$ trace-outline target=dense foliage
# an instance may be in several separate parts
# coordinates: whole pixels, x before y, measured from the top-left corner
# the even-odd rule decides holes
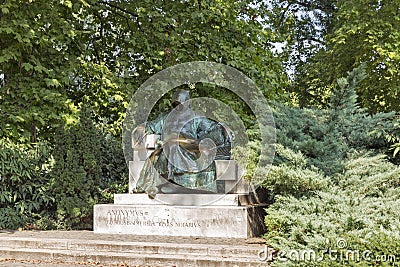
[[[18,0],[2,1],[0,15],[0,135],[21,141],[51,140],[56,129],[65,121],[69,124],[73,123],[80,103],[87,101],[96,113],[96,121],[117,137],[121,132],[121,126],[129,98],[144,81],[158,71],[179,63],[198,60],[216,61],[235,67],[251,77],[267,96],[277,98],[283,91],[286,80],[280,60],[271,53],[272,43],[280,38],[272,30],[261,25],[266,14],[248,1],[107,1],[34,1],[24,4]]]
[[[87,229],[91,227],[92,204],[112,201],[113,193],[127,191],[127,169],[121,147],[122,124],[129,98],[144,81],[157,72],[179,63],[201,60],[223,63],[238,69],[255,81],[266,97],[275,102],[272,106],[277,130],[277,153],[272,168],[255,173],[256,178],[270,193],[270,203],[265,220],[268,230],[265,236],[269,245],[283,252],[311,249],[318,253],[338,249],[338,239],[348,242],[343,249],[373,252],[371,261],[331,260],[327,257],[319,262],[276,259],[272,264],[290,266],[391,265],[392,262],[379,262],[375,256],[384,254],[400,256],[399,218],[400,176],[400,122],[397,114],[400,110],[399,1],[379,0],[344,1],[340,0],[208,1],[201,0],[179,1],[134,1],[64,0],[36,1],[0,0],[0,228],[55,229]],[[242,118],[251,142],[245,152],[251,159],[248,175],[252,174],[259,159],[259,130],[247,104],[227,90],[207,84],[191,85],[192,95],[216,98],[228,104]],[[152,112],[157,115],[168,107],[170,95],[165,95]]]
[[[11,168],[18,170],[15,179],[22,181],[29,179],[44,185],[43,189],[24,196],[30,201],[38,198],[37,194],[45,190],[44,196],[51,200],[45,208],[35,203],[33,211],[49,211],[49,219],[57,224],[49,227],[80,228],[88,227],[92,204],[101,201],[110,201],[113,193],[126,187],[127,174],[120,143],[122,123],[129,98],[144,81],[158,71],[179,63],[197,60],[206,60],[224,63],[239,69],[254,79],[265,95],[271,98],[286,98],[283,92],[287,79],[279,59],[271,50],[273,43],[279,40],[279,35],[269,28],[264,27],[265,12],[249,1],[99,1],[95,0],[81,1],[35,1],[5,0],[0,3],[0,139],[6,144],[13,144],[4,158],[4,164],[12,161]],[[11,160],[14,154],[35,150],[39,142],[45,142],[49,153],[40,157],[42,161],[52,163],[45,175],[34,167],[20,168],[18,164]],[[7,184],[3,185],[5,198],[1,200],[2,205],[17,215],[32,217],[24,211],[7,204],[18,202],[19,198],[13,199],[20,184]],[[225,99],[228,104],[234,104],[239,113],[243,106],[235,97],[213,88],[198,86],[194,95],[205,95],[211,91],[215,97]],[[93,110],[94,126],[80,117],[83,102]],[[0,226],[15,228],[25,224],[23,220],[15,224],[9,223]],[[35,178],[28,178],[23,172],[31,172]],[[248,125],[254,124],[250,117],[246,119]],[[161,104],[160,109],[168,105],[167,101]],[[2,176],[7,177],[11,174],[5,172]]]
[[[278,140],[277,157],[263,184],[276,199],[267,211],[265,222],[269,230],[265,236],[268,243],[280,251],[276,256],[275,266],[312,266],[373,265],[393,266],[394,256],[399,260],[400,225],[398,209],[394,208],[399,205],[400,168],[387,160],[387,156],[380,154],[380,150],[388,145],[385,139],[371,135],[377,125],[391,123],[393,113],[370,115],[355,105],[356,101],[355,87],[364,75],[362,69],[354,69],[347,78],[338,80],[338,86],[330,101],[329,108],[324,110],[291,108],[278,105],[276,115]],[[346,256],[349,251],[359,251],[360,260]],[[370,261],[362,259],[362,252],[371,250]],[[313,258],[303,258],[305,251],[311,251],[317,255]],[[391,259],[386,262],[378,262],[381,255],[391,255]],[[328,255],[329,249],[337,252]],[[342,242],[346,242],[346,247],[340,247]]]
[[[76,73],[75,69],[80,63],[78,58],[84,46],[81,38],[85,33],[71,11],[72,7],[67,2],[61,3],[57,1],[31,1],[27,3],[19,1],[2,1],[0,17],[0,136],[6,136],[12,140],[20,142],[43,140],[48,138],[61,123],[64,116],[72,112],[71,100],[66,96],[66,91],[73,86],[73,78]],[[80,9],[81,3],[75,8]]]
[[[337,79],[346,75],[346,72],[362,64],[366,65],[366,77],[356,88],[360,103],[371,112],[384,111],[400,111],[399,95],[400,91],[400,79],[399,72],[400,56],[399,52],[400,40],[400,5],[399,1],[377,0],[344,1],[340,0],[331,1],[321,0],[314,1],[304,0],[300,1],[281,0],[275,1],[268,7],[271,12],[270,17],[275,28],[286,35],[286,52],[292,55],[288,65],[292,72],[294,82],[291,90],[298,98],[301,106],[326,106],[330,95]]]
[[[1,203],[8,212],[29,216],[23,206],[11,207],[21,199],[15,191],[22,190],[23,198],[34,202],[27,207],[29,211],[49,210],[53,217],[66,227],[86,227],[83,218],[89,218],[92,204],[112,197],[112,193],[126,186],[126,168],[119,143],[122,123],[129,98],[140,85],[155,72],[178,63],[196,60],[217,61],[238,68],[253,78],[268,97],[278,97],[278,92],[282,92],[286,79],[279,60],[271,51],[272,44],[278,37],[272,30],[264,27],[261,22],[264,14],[248,1],[185,2],[144,1],[34,1],[5,0],[0,2],[0,131],[1,141],[12,147],[4,148],[2,164],[14,163],[9,166],[15,173],[4,170],[2,177],[9,177],[19,182],[5,183]],[[23,151],[33,151],[42,141],[46,141],[49,154],[39,157],[43,162],[52,161],[50,173],[43,174],[32,166],[41,164],[11,159]],[[83,103],[89,104],[94,113],[94,126],[78,117]],[[28,179],[37,180],[41,190],[28,194],[18,186]],[[35,202],[42,190],[46,190],[45,197],[55,201],[47,208]],[[0,227],[19,227],[25,223],[22,219],[20,222],[4,224]]]
[[[82,107],[77,124],[68,127],[60,126],[55,137],[56,143],[52,146],[47,143],[33,144],[29,146],[16,144],[10,140],[0,140],[1,154],[0,176],[1,181],[0,194],[0,228],[55,229],[92,229],[92,220],[93,204],[110,202],[114,193],[127,192],[127,171],[121,145],[115,138],[96,128],[91,118],[90,109]]]
[[[50,176],[49,171],[52,163],[49,159],[49,151],[46,144],[39,144],[34,147],[29,147],[18,145],[7,139],[0,139],[0,228],[15,228],[27,226],[26,224],[39,219],[47,214],[49,206],[53,203],[54,199],[48,192]]]
[[[51,192],[55,199],[57,214],[58,219],[67,225],[75,228],[79,225],[83,225],[88,222],[86,227],[90,227],[93,207],[93,204],[97,202],[101,177],[101,167],[102,165],[100,153],[100,139],[93,123],[90,118],[89,110],[84,107],[81,112],[79,123],[67,129],[61,127],[57,133],[55,139],[55,145],[54,154],[55,164],[51,174]]]

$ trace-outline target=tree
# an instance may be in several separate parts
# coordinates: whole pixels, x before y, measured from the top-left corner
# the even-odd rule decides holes
[[[267,96],[272,98],[282,94],[286,78],[280,63],[280,59],[271,52],[272,44],[279,36],[259,22],[265,17],[263,11],[249,1],[159,1],[91,1],[88,10],[88,28],[97,30],[88,42],[88,57],[91,59],[87,66],[87,73],[81,72],[82,80],[78,82],[81,89],[78,94],[71,92],[71,99],[79,102],[81,97],[86,95],[96,108],[101,116],[108,117],[114,114],[111,121],[121,123],[125,107],[120,102],[110,103],[104,95],[112,99],[122,99],[127,100],[143,82],[156,72],[176,64],[191,61],[203,60],[220,62],[239,69],[249,76],[254,79]],[[116,89],[102,91],[106,83]],[[97,90],[92,90],[90,84],[97,83]],[[93,77],[92,68],[98,71]],[[106,92],[119,92],[115,95]],[[107,100],[102,102],[99,97]]]
[[[279,39],[279,35],[263,24],[265,14],[259,6],[247,0],[235,1],[96,1],[34,1],[26,5],[17,0],[9,0],[1,8],[0,43],[1,47],[0,58],[1,95],[0,110],[1,114],[0,131],[11,138],[35,141],[39,138],[51,139],[55,131],[62,121],[72,122],[76,118],[77,108],[80,103],[85,101],[89,103],[96,113],[96,120],[115,135],[119,135],[127,104],[132,94],[145,80],[158,71],[179,63],[198,60],[218,61],[239,69],[253,79],[268,97],[273,98],[283,97],[283,86],[286,82],[280,59],[271,52],[272,43]]]
[[[330,69],[332,77],[341,75],[350,69],[360,65],[362,63],[366,64],[366,70],[367,76],[359,85],[357,89],[362,105],[367,108],[372,112],[393,110],[400,111],[400,104],[399,100],[400,90],[400,55],[399,51],[400,43],[400,3],[397,1],[361,1],[356,4],[346,1],[339,2],[338,8],[338,12],[333,29],[332,34],[328,35],[328,50],[327,55],[330,62]]]
[[[325,48],[325,35],[331,31],[337,0],[319,0],[315,1],[309,0],[277,0],[271,1],[265,3],[263,8],[268,11],[268,20],[274,29],[283,35],[284,45],[284,51],[289,54],[286,65],[289,71],[296,73],[299,67],[303,65],[321,49]]]
[[[288,11],[278,9],[284,23],[282,27],[290,37],[299,42],[303,39],[312,44],[307,47],[299,45],[288,47],[290,53],[298,55],[302,60],[292,57],[291,66],[294,70],[294,80],[291,90],[296,93],[302,106],[313,106],[326,107],[330,95],[336,86],[336,80],[346,74],[350,70],[362,64],[366,65],[366,78],[357,86],[356,90],[359,96],[359,102],[371,112],[399,110],[400,76],[399,77],[400,57],[399,51],[400,41],[400,15],[399,11],[400,5],[399,1],[379,0],[369,1],[363,0],[361,1],[316,1],[313,5],[307,1],[279,1],[279,3],[287,3]],[[319,39],[309,38],[316,34]],[[304,9],[295,8],[296,6]]]
[[[268,244],[278,250],[280,258],[271,263],[275,266],[336,266],[349,265],[353,266],[366,265],[346,252],[355,251],[369,251],[373,255],[398,255],[400,239],[398,233],[400,225],[399,211],[390,207],[398,205],[400,193],[400,169],[379,152],[387,145],[382,135],[378,138],[370,134],[379,125],[392,122],[393,112],[370,115],[363,109],[358,107],[355,89],[365,76],[365,71],[360,67],[350,72],[347,77],[338,80],[336,89],[332,94],[326,109],[288,107],[283,105],[277,105],[275,112],[278,146],[274,164],[269,171],[260,174],[264,179],[262,185],[268,189],[274,197],[274,202],[268,207],[265,222],[267,229],[265,236]],[[316,254],[307,260],[307,254],[302,253],[311,251]],[[346,247],[340,246],[339,240],[345,240]],[[370,260],[372,265],[381,263]],[[347,257],[339,257],[344,251]],[[383,263],[384,267],[395,263]],[[295,250],[298,254],[290,253]]]
[[[329,100],[328,107],[324,109],[308,108],[297,108],[279,104],[274,106],[275,111],[274,115],[277,131],[277,142],[282,145],[297,152],[300,151],[306,157],[310,167],[314,166],[321,170],[325,175],[329,175],[340,172],[345,159],[350,151],[354,149],[365,150],[377,150],[386,149],[387,145],[383,136],[377,137],[370,134],[376,129],[376,125],[390,123],[394,117],[394,113],[382,113],[371,116],[366,113],[365,109],[360,108],[357,102],[357,95],[354,89],[366,78],[365,69],[361,66],[348,73],[348,77],[338,79],[337,86]]]
[[[77,67],[80,63],[78,57],[84,47],[81,36],[85,35],[79,20],[75,19],[74,14],[83,6],[81,2],[73,5],[70,1],[34,1],[24,2],[16,0],[10,1],[1,1],[0,22],[0,135],[22,142],[35,142],[39,139],[48,139],[61,122],[65,115],[71,114],[73,108],[66,94],[67,89],[72,86],[71,77],[76,74]]]

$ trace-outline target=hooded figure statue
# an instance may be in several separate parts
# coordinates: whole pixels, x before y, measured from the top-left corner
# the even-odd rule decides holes
[[[155,150],[146,161],[137,184],[138,189],[146,192],[150,197],[154,197],[158,193],[216,193],[217,190],[214,159],[230,159],[231,135],[222,124],[202,116],[198,116],[190,107],[190,93],[186,90],[177,90],[174,94],[171,102],[174,108],[171,112],[161,115],[152,121],[147,122],[145,128],[145,134],[157,134],[161,136],[160,140]]]

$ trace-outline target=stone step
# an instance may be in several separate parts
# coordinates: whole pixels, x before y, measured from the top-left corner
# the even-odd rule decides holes
[[[197,244],[156,243],[146,242],[129,242],[85,240],[55,239],[23,238],[0,238],[0,247],[7,247],[13,249],[23,248],[32,249],[50,249],[62,250],[110,252],[148,253],[171,255],[191,255],[204,256],[229,257],[253,259],[257,259],[258,253],[260,251],[260,247],[254,247],[235,245],[237,246],[227,245]]]
[[[108,252],[82,251],[66,250],[44,249],[35,249],[27,248],[15,249],[4,247],[0,247],[1,256],[8,258],[28,260],[37,260],[49,262],[57,261],[58,262],[76,262],[98,264],[119,264],[122,266],[177,266],[197,266],[228,266],[232,267],[235,266],[239,267],[268,266],[267,263],[259,260],[252,260],[241,258],[229,258],[221,257],[219,258],[195,255],[177,255],[149,254],[143,253],[139,254],[116,252]]]
[[[189,243],[187,238],[180,242],[178,238],[169,242],[146,242],[118,241],[106,240],[111,235],[94,235],[83,231],[80,239],[76,237],[80,232],[72,234],[70,238],[65,238],[65,233],[49,234],[50,238],[46,238],[45,232],[37,234],[35,232],[32,237],[18,233],[14,236],[12,235],[0,235],[0,259],[35,260],[50,262],[84,262],[90,264],[126,264],[128,266],[239,266],[268,266],[268,263],[259,259],[259,252],[264,249],[264,245],[258,244],[243,245],[243,243],[239,244],[226,244],[195,243]],[[56,238],[55,235],[62,235],[62,238]],[[86,234],[87,239],[84,239]],[[128,236],[127,239],[132,238]]]

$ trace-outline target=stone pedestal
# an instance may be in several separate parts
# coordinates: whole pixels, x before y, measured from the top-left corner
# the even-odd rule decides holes
[[[206,237],[245,238],[261,235],[265,233],[264,222],[265,210],[264,212],[265,205],[245,206],[171,206],[159,204],[104,204],[100,205],[95,205],[94,212],[94,233],[121,234],[148,235],[181,236]]]
[[[143,138],[137,138],[136,134],[133,134],[133,161],[129,162],[129,194],[115,194],[113,204],[94,205],[94,233],[177,236],[212,237],[237,238],[247,238],[260,235],[265,233],[264,219],[266,205],[259,203],[264,203],[265,195],[261,195],[250,190],[250,185],[240,177],[245,173],[234,160],[216,160],[216,181],[219,194],[157,194],[153,200],[145,193],[135,193],[138,180],[145,161],[153,151],[160,136],[154,135],[148,135]],[[139,133],[139,137],[144,135]]]

